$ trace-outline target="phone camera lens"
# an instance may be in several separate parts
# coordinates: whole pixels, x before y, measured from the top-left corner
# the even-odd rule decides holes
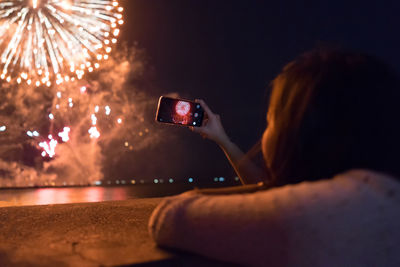
[[[194,117],[198,118],[196,117],[198,117],[198,113],[194,113]]]

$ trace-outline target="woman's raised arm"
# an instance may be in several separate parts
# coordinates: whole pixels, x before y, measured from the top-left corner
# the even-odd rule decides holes
[[[213,113],[206,103],[202,100],[196,100],[203,108],[205,112],[205,118],[201,127],[190,127],[191,130],[198,133],[204,137],[209,139],[217,143],[221,148],[224,152],[235,171],[241,180],[242,184],[253,184],[264,181],[266,177],[265,172],[254,164],[242,151],[237,145],[232,142],[226,133],[222,125],[221,120],[219,115]]]

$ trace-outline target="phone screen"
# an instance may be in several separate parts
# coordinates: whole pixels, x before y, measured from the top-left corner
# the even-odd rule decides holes
[[[200,127],[201,126],[204,114],[204,111],[200,104],[195,102],[181,99],[176,99],[162,96],[159,100],[156,118],[156,121],[163,123],[169,123],[179,125]]]

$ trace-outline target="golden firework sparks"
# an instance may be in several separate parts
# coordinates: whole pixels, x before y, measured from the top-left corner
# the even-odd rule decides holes
[[[107,59],[109,54],[112,50],[112,45],[116,43],[119,32],[118,26],[123,24],[122,13],[123,9],[117,1],[97,0],[69,0],[0,0],[0,78],[9,82],[14,81],[36,86],[45,85],[50,86],[54,83],[59,84],[63,82],[82,78],[86,71],[92,72],[95,68],[99,68],[101,61]]]

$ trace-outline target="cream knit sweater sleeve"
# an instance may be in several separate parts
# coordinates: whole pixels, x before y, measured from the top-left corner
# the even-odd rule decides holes
[[[381,174],[363,170],[353,170],[330,179],[287,186],[249,194],[224,195],[208,196],[199,194],[191,195],[183,195],[167,198],[154,210],[149,224],[149,232],[158,245],[194,252],[213,259],[251,266],[400,266],[400,183],[394,179]]]

